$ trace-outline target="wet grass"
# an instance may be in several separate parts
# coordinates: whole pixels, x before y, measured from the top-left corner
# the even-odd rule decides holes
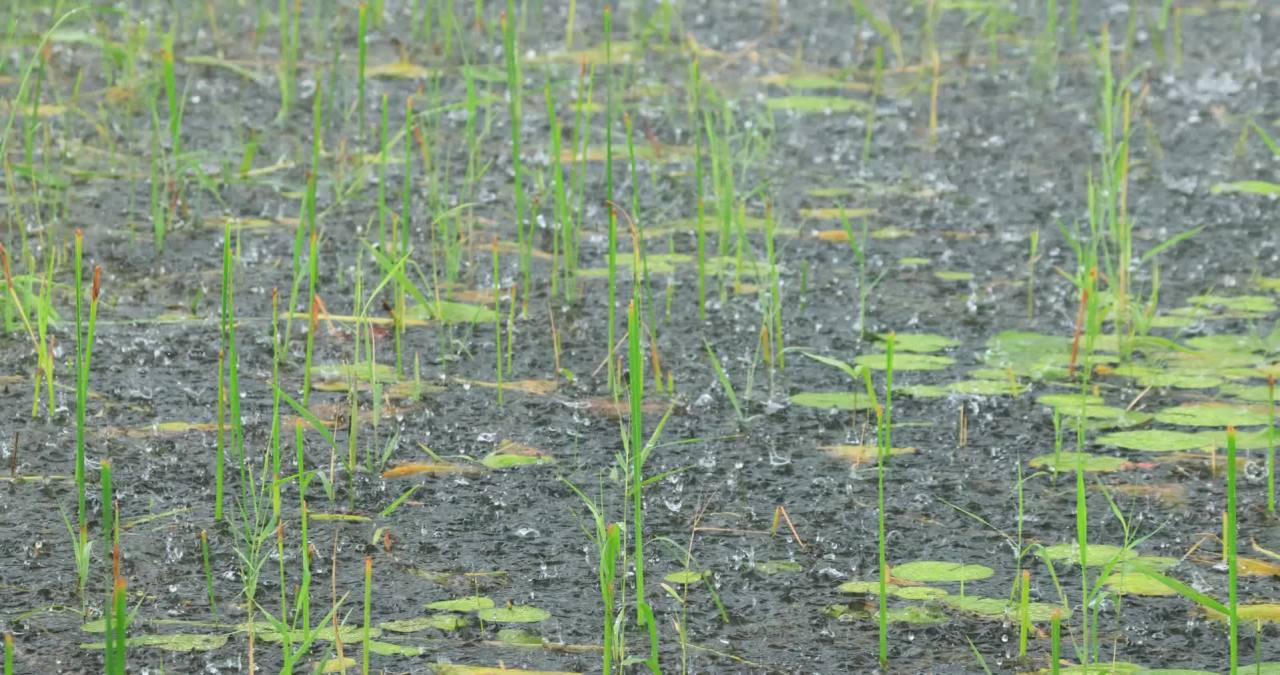
[[[14,413],[4,554],[20,573],[0,585],[6,673],[50,666],[121,674],[130,668],[201,669],[232,661],[269,672],[413,669],[473,673],[464,662],[547,671],[936,670],[1119,672],[1119,663],[1231,669],[1274,658],[1274,587],[1277,312],[1265,207],[1276,149],[1268,73],[1239,66],[1268,56],[1223,50],[1225,26],[1249,32],[1242,9],[1171,1],[1104,14],[1088,3],[882,3],[767,9],[763,36],[742,8],[428,1],[341,7],[281,1],[245,9],[218,2],[144,15],[17,6],[4,12],[0,88],[8,113],[0,144],[4,176],[4,399]],[[1194,99],[1235,139],[1209,158],[1168,102]],[[836,27],[853,41],[837,54],[824,45]]]

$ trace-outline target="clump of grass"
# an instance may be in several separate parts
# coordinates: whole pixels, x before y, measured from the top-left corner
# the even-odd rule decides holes
[[[523,89],[519,58],[517,51],[517,27],[514,0],[507,0],[507,10],[502,20],[503,40],[507,74],[508,102],[511,132],[511,147],[514,176],[513,187],[515,206],[515,221],[520,249],[520,270],[522,278],[521,294],[526,300],[529,294],[532,259],[532,228],[526,232],[525,217],[525,197],[523,183],[523,165],[521,153],[522,99]]]

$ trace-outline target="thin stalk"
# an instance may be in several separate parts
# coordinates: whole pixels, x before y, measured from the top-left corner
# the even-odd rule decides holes
[[[879,647],[879,660],[882,665],[886,665],[888,661],[888,611],[887,604],[889,568],[887,561],[887,546],[885,520],[885,485],[886,463],[891,450],[893,349],[895,334],[890,332],[886,341],[886,390],[884,411],[880,416],[878,433],[879,449],[877,455],[878,541],[879,591],[878,601]]]
[[[357,85],[358,96],[357,105],[357,137],[361,143],[361,150],[363,150],[366,128],[365,118],[366,112],[366,68],[367,46],[367,3],[360,3],[358,10],[357,56],[358,62]]]
[[[530,287],[530,268],[532,264],[532,229],[525,233],[525,198],[523,186],[523,169],[521,152],[522,100],[522,81],[517,50],[517,26],[514,0],[507,0],[507,11],[503,18],[503,37],[507,71],[508,101],[512,143],[513,185],[515,200],[515,222],[521,254],[520,267],[522,278],[521,296],[528,299]]]
[[[612,15],[611,8],[606,6],[604,12],[604,32],[607,80],[606,87],[605,122],[606,134],[606,162],[605,166],[606,202],[609,214],[608,221],[608,276],[607,299],[607,342],[606,346],[607,374],[611,389],[616,393],[615,377],[612,352],[615,341],[617,266],[617,217],[613,202],[612,120],[614,99],[613,94],[613,86],[614,74],[612,70],[611,49]]]
[[[370,629],[371,625],[372,570],[373,564],[373,556],[366,556],[364,563],[364,585],[362,639],[362,648],[361,671],[362,675],[368,675],[370,671],[371,637]]]
[[[206,530],[202,529],[200,535],[202,562],[205,577],[207,594],[211,612],[216,620],[217,614],[216,600],[213,583],[213,579],[207,533]]]
[[[1224,533],[1224,546],[1228,571],[1229,666],[1229,672],[1234,675],[1238,672],[1239,653],[1238,636],[1239,631],[1238,594],[1237,535],[1237,491],[1236,432],[1233,426],[1227,428],[1227,496],[1226,525]]]

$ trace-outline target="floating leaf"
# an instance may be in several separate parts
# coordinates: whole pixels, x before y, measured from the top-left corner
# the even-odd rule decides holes
[[[752,570],[767,575],[783,573],[797,573],[804,571],[804,566],[798,562],[787,560],[771,560],[752,565]]]
[[[1161,452],[1182,451],[1202,448],[1209,444],[1205,434],[1159,429],[1146,429],[1115,432],[1103,435],[1096,439],[1097,443],[1125,449],[1153,452]]]
[[[1087,547],[1087,558],[1089,567],[1099,567],[1107,565],[1113,560],[1128,561],[1138,556],[1136,551],[1112,545],[1090,543]],[[1078,565],[1080,558],[1080,550],[1077,542],[1073,542],[1045,547],[1039,550],[1040,556],[1056,562],[1067,561]]]
[[[578,673],[569,671],[539,671],[510,668],[503,666],[494,667],[454,664],[448,663],[433,663],[429,666],[436,675],[582,675]]]
[[[390,467],[381,474],[384,479],[400,478],[425,474],[434,475],[465,473],[477,473],[477,468],[451,463],[425,462],[410,462]]]
[[[854,219],[872,216],[878,212],[876,208],[858,208],[824,207],[822,208],[800,208],[798,214],[803,218],[823,220],[829,220]],[[843,233],[845,230],[835,230]]]
[[[1045,468],[1058,472],[1074,471],[1082,465],[1084,472],[1112,472],[1121,470],[1126,468],[1129,462],[1123,458],[1067,451],[1061,453],[1040,455],[1031,459],[1029,465],[1033,468]]]
[[[876,446],[845,444],[820,446],[818,448],[839,458],[848,460],[856,464],[872,463],[878,460],[880,448]],[[917,449],[913,447],[893,447],[890,451],[891,456],[917,453]]]
[[[917,257],[903,257],[897,261],[900,266],[905,267],[915,267],[930,265],[932,262],[929,258]]]
[[[1280,603],[1252,603],[1238,605],[1237,613],[1241,622],[1280,622]],[[1206,609],[1210,617],[1219,620],[1226,620],[1225,616],[1212,610]]]
[[[1112,591],[1118,594],[1126,594],[1157,597],[1176,595],[1176,591],[1152,577],[1142,572],[1121,569],[1108,576],[1104,583]]]
[[[550,613],[540,608],[527,605],[513,605],[502,607],[492,607],[479,610],[477,614],[478,618],[485,621],[508,623],[533,623],[543,621],[551,617]]]
[[[1225,193],[1237,193],[1269,196],[1280,195],[1280,183],[1275,183],[1259,180],[1244,180],[1246,181],[1226,182],[1214,184],[1210,189],[1210,193],[1215,195]]]
[[[497,313],[492,309],[486,306],[441,300],[427,305],[414,305],[409,307],[406,312],[406,318],[424,320],[437,320],[452,324],[479,323],[493,323],[497,317]]]
[[[365,76],[369,78],[417,79],[424,79],[432,72],[423,66],[403,61],[394,62],[365,67]]]
[[[946,590],[928,586],[905,586],[889,584],[886,588],[889,595],[908,600],[935,600],[949,595]],[[858,580],[846,582],[840,585],[837,590],[844,593],[874,595],[879,596],[879,581],[864,581]]]
[[[498,631],[497,641],[506,645],[526,647],[539,647],[543,646],[545,642],[542,637],[535,633],[526,629],[520,628],[503,628]]]
[[[934,272],[935,278],[944,281],[969,281],[973,279],[975,275],[971,272],[952,270],[939,270]]]
[[[371,640],[368,644],[369,653],[384,656],[421,656],[425,651],[425,647],[402,645],[381,641]]]
[[[929,561],[917,561],[896,565],[891,568],[891,573],[895,578],[920,583],[957,582],[981,580],[990,577],[994,572],[991,568],[981,565],[942,561]]]
[[[1157,414],[1155,419],[1164,423],[1183,426],[1210,426],[1217,427],[1266,425],[1270,418],[1266,406],[1254,406],[1217,402],[1206,403],[1190,403],[1167,409]]]
[[[942,335],[923,333],[895,333],[894,338],[894,352],[931,353],[959,345],[959,341]],[[878,335],[877,338],[882,341],[887,339],[887,335]],[[895,359],[895,369],[897,364]]]
[[[1016,375],[1041,379],[1057,379],[1065,376],[1070,357],[1071,342],[1070,338],[1033,333],[1009,331],[1000,333],[989,339],[984,359],[989,365],[1002,369],[1011,369]]]
[[[491,469],[504,469],[518,466],[550,464],[555,462],[555,458],[544,452],[530,446],[507,440],[501,443],[499,448],[488,454],[481,460],[482,464]]]
[[[873,403],[868,396],[854,392],[801,392],[789,396],[791,404],[807,407],[825,409],[858,410],[866,410],[871,408]]]
[[[228,640],[228,634],[176,634],[140,635],[127,638],[127,646],[131,648],[142,647],[174,652],[202,652],[215,650],[224,646]],[[103,642],[81,644],[79,648],[86,649],[102,650],[106,647]]]
[[[345,657],[327,659],[323,664],[321,668],[321,673],[334,673],[345,672],[349,669],[355,669],[358,665],[355,658]]]
[[[664,578],[668,583],[686,585],[697,583],[711,574],[710,570],[692,570],[686,569],[667,574]]]
[[[920,384],[922,385],[908,385],[899,387],[895,386],[894,394],[907,396],[913,398],[925,399],[934,398],[940,398],[946,396],[950,393],[946,387],[935,385]]]
[[[779,110],[800,113],[833,113],[862,112],[868,109],[869,104],[861,100],[834,96],[815,96],[798,95],[767,98],[765,104],[769,110]]]
[[[462,598],[432,602],[426,605],[426,609],[449,612],[464,612],[462,613],[474,612],[485,609],[493,608],[495,604],[491,598],[483,596],[470,596]]]
[[[1277,308],[1274,298],[1258,295],[1224,296],[1207,294],[1189,297],[1188,301],[1196,305],[1220,307],[1233,311],[1252,313],[1268,313],[1275,312]]]
[[[950,619],[938,608],[931,605],[911,605],[904,607],[893,607],[888,610],[886,617],[889,623],[924,625],[943,623]],[[876,615],[873,609],[863,606],[839,604],[825,606],[822,611],[825,616],[841,621],[867,621],[875,619]]]
[[[996,380],[975,379],[950,383],[946,387],[946,391],[950,393],[978,396],[1002,396],[1015,395],[1021,392],[1022,388],[1018,387],[1007,380]]]
[[[986,618],[999,619],[1016,617],[1020,607],[1006,599],[990,598],[968,595],[963,596],[951,595],[941,600],[946,604],[958,610]],[[1068,614],[1061,605],[1039,602],[1028,602],[1027,609],[1030,621],[1035,622],[1050,622],[1055,611],[1063,611],[1064,618]]]
[[[836,78],[825,74],[805,72],[771,74],[761,77],[760,82],[764,84],[779,86],[802,90],[811,89],[842,89],[864,91],[870,89],[870,85],[862,82],[855,82]]]
[[[894,371],[924,371],[945,369],[954,363],[954,359],[949,357],[927,354],[902,353],[894,355],[893,365]],[[871,353],[857,356],[854,361],[856,364],[877,370],[885,370],[887,366],[886,353]]]
[[[450,613],[442,613],[427,616],[383,622],[377,625],[383,630],[398,633],[411,633],[431,629],[446,631],[455,631],[467,625],[467,619],[461,615]]]

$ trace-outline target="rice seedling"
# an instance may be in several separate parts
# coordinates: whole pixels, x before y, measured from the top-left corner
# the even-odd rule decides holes
[[[529,296],[532,261],[532,218],[530,218],[530,228],[526,232],[526,198],[523,185],[523,160],[521,156],[521,128],[523,124],[523,108],[522,104],[523,84],[519,56],[517,52],[517,27],[514,0],[507,0],[507,10],[502,21],[504,50],[507,75],[507,90],[511,143],[512,163],[514,174],[512,186],[514,194],[515,211],[514,218],[520,252],[519,264],[522,281],[521,294],[525,299]],[[477,21],[480,15],[477,11]]]
[[[876,406],[877,418],[877,557],[879,569],[879,588],[877,613],[879,633],[879,661],[883,666],[888,664],[888,609],[887,605],[889,570],[887,558],[885,481],[887,464],[892,448],[893,353],[895,334],[891,332],[885,339],[885,402],[883,408]]]
[[[875,128],[877,103],[883,86],[884,60],[884,50],[882,46],[877,46],[875,52],[873,78],[870,101],[867,110],[864,122],[865,130],[861,158],[863,163],[867,163],[870,159],[873,137]]]
[[[209,551],[208,538],[206,530],[202,529],[200,535],[202,565],[206,584],[206,591],[209,602],[210,612],[216,619],[217,615],[217,608],[216,599],[213,582],[213,576]]]
[[[368,8],[367,3],[362,3],[358,6],[357,30],[357,136],[363,147],[366,131],[366,122],[365,117],[367,108],[366,97],[367,30],[367,12]]]
[[[1276,464],[1276,459],[1275,455],[1277,430],[1276,421],[1276,376],[1272,373],[1268,378],[1268,418],[1266,468],[1267,478],[1267,508],[1270,513],[1276,513],[1276,490],[1275,486]]]
[[[3,669],[4,675],[13,675],[14,669],[15,653],[13,634],[6,632],[3,639],[4,645],[3,644],[4,656]]]
[[[372,578],[373,560],[372,556],[366,556],[364,562],[364,586],[363,609],[362,644],[361,669],[362,675],[367,675],[370,671],[371,641],[370,637],[372,601]]]

